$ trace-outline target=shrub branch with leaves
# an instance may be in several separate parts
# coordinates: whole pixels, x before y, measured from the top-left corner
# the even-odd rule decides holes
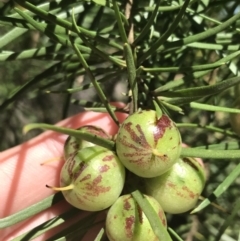
[[[4,27],[0,41],[0,108],[1,114],[0,119],[3,123],[7,121],[11,112],[18,119],[17,109],[20,105],[23,118],[29,117],[29,112],[24,114],[21,104],[24,99],[32,112],[31,103],[45,96],[52,96],[52,104],[59,108],[58,121],[71,114],[70,109],[73,105],[80,106],[85,110],[108,112],[115,123],[120,127],[116,111],[126,113],[130,115],[139,110],[153,109],[171,117],[180,131],[183,141],[193,147],[182,148],[180,156],[203,158],[206,163],[208,178],[201,200],[192,212],[193,216],[188,213],[181,214],[178,221],[175,216],[168,216],[168,229],[163,228],[161,222],[149,203],[138,190],[133,191],[132,195],[147,217],[159,240],[239,240],[239,203],[237,199],[240,193],[238,188],[240,169],[238,162],[240,157],[239,144],[239,86],[240,82],[239,65],[240,3],[235,1],[193,0],[166,1],[162,0],[138,1],[95,0],[89,1],[31,1],[17,0],[0,3],[0,25]],[[84,131],[66,128],[44,123],[29,124],[24,127],[24,133],[36,128],[52,130],[86,140],[115,152],[115,141],[103,138]],[[0,219],[0,228],[6,228],[51,207],[53,199],[61,195],[55,194],[34,205],[11,216]],[[29,33],[37,34],[37,44],[31,47],[15,46],[14,43],[24,41]],[[16,68],[18,72],[25,63],[35,63],[31,70],[25,68],[21,80],[17,81],[11,71]],[[50,220],[39,227],[39,235],[55,225],[54,220]],[[27,121],[22,121],[22,125],[31,122],[47,122],[37,113]],[[127,104],[121,108],[113,106],[110,101],[123,101]],[[3,138],[9,135],[10,128],[0,127]],[[9,122],[17,131],[16,136],[21,136],[19,125]],[[13,143],[9,138],[9,143],[0,149],[5,149],[20,142]],[[101,230],[95,240],[101,240],[105,233]],[[22,240],[30,234],[29,232],[13,240]],[[66,222],[67,218],[61,221],[59,216],[54,219],[58,223]],[[68,232],[59,239],[68,240]],[[80,93],[85,92],[92,93],[91,97]],[[4,78],[4,72],[8,72],[9,79]],[[66,213],[66,218],[71,216],[71,210]],[[55,123],[54,117],[50,117],[50,123]],[[89,227],[93,219],[89,215]],[[67,231],[73,235],[71,228]],[[196,230],[192,227],[197,223]],[[55,101],[56,95],[60,101]],[[230,113],[232,128],[229,120]]]

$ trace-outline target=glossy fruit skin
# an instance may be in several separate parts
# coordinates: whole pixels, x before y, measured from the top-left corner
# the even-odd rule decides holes
[[[183,158],[178,161],[169,171],[158,177],[147,179],[145,179],[145,188],[146,194],[154,197],[160,204],[165,212],[173,214],[183,213],[188,211],[193,208],[196,204],[199,197],[204,187],[206,180],[204,167],[196,159],[192,158]]]
[[[131,195],[127,194],[120,197],[118,199],[111,207],[108,212],[106,220],[106,233],[110,241],[143,241],[147,240],[156,241],[162,241],[164,240],[159,240],[153,231],[149,222],[147,218],[141,209]],[[165,215],[161,207],[157,201],[153,198],[149,196],[144,195],[152,206],[153,208],[158,214],[161,221],[166,228],[167,224]]]
[[[155,110],[144,110],[142,111],[136,112],[127,118],[122,124],[118,132],[116,140],[116,148],[117,154],[124,165],[127,168],[138,176],[149,178],[159,176],[171,168],[173,164],[177,162],[181,152],[181,137],[179,132],[173,121],[168,116],[163,114],[159,119]]]
[[[95,144],[91,142],[84,140],[80,138],[77,138],[73,136],[69,136],[66,140],[64,146],[64,158],[65,162],[69,158],[73,156],[80,150],[87,147],[94,146],[95,146]],[[80,130],[88,132],[97,136],[99,136],[106,139],[110,139],[109,135],[102,129],[98,127],[91,125],[86,125],[76,129],[79,130]]]
[[[81,150],[72,158],[67,161],[62,168],[60,176],[60,186],[64,187],[74,183],[74,188],[71,190],[62,191],[65,198],[72,205],[80,209],[88,211],[99,211],[107,208],[113,204],[121,194],[125,180],[125,168],[119,160],[115,153],[105,148],[98,146],[93,146],[91,147],[87,147]]]

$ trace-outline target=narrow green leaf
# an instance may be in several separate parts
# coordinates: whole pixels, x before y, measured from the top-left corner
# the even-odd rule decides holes
[[[150,204],[146,198],[144,198],[143,194],[142,194],[137,190],[131,193],[131,194],[145,214],[148,219],[151,226],[154,232],[159,239],[160,240],[168,241],[172,241],[172,240],[168,232],[167,231],[166,227],[164,227],[159,217]]]
[[[115,144],[113,141],[105,139],[95,135],[89,133],[85,131],[80,130],[76,130],[68,128],[61,127],[53,125],[49,125],[44,123],[33,123],[25,126],[23,130],[23,133],[27,133],[29,131],[33,129],[41,129],[50,130],[65,134],[76,137],[76,138],[80,138],[93,143],[104,147],[110,150],[115,150]]]
[[[104,233],[104,229],[102,228],[99,232],[97,236],[94,240],[95,241],[101,241]]]
[[[183,241],[183,238],[182,240],[180,236],[179,238],[179,236],[173,229],[168,227],[168,230],[171,235],[178,241]]]
[[[195,147],[195,148],[200,149],[207,149],[224,150],[236,150],[240,149],[240,142],[232,141],[228,141],[230,142],[223,142],[218,144],[214,144],[210,145],[202,146]]]
[[[15,28],[11,30],[2,36],[0,38],[0,49],[1,49],[11,42],[19,37],[28,31],[27,29]]]
[[[162,117],[162,113],[163,114],[161,109],[157,101],[155,100],[153,100],[153,102],[157,115],[157,117],[158,119]]]
[[[83,218],[81,218],[76,222],[72,224],[68,227],[64,229],[60,230],[54,235],[47,240],[48,241],[67,240],[81,240],[88,231],[90,229],[93,227],[94,227],[95,223],[94,222],[98,214],[98,212],[90,212],[88,215]]]
[[[163,106],[164,105],[167,109],[177,112],[181,114],[184,114],[183,109],[176,105],[173,105],[167,102],[163,101],[161,102]]]
[[[201,204],[196,207],[191,213],[195,213],[200,211],[209,205],[213,200],[213,199],[217,198],[228,189],[228,188],[235,180],[240,174],[240,164],[238,164],[233,170],[224,180],[214,191],[210,196],[210,197],[205,199]],[[201,150],[201,152],[203,151],[205,150]],[[219,151],[217,152],[221,152],[223,151]],[[224,151],[227,152],[229,151]]]
[[[163,94],[160,92],[163,92],[169,90],[169,89],[177,87],[183,85],[185,83],[184,79],[180,79],[176,80],[170,81],[168,83],[154,90],[153,92],[155,95],[159,95]],[[227,63],[228,62],[232,60],[240,55],[240,51],[236,51],[224,57],[216,62],[216,63],[223,62]],[[210,72],[210,70],[206,70],[208,71],[201,71],[195,72],[191,75],[193,75],[193,78],[199,78]]]
[[[240,113],[240,109],[230,108],[218,106],[211,105],[194,102],[191,102],[190,105],[191,108],[203,110],[208,111],[220,112],[235,113]]]
[[[138,88],[136,74],[136,70],[135,63],[130,45],[127,43],[125,43],[124,46],[124,50],[127,66],[128,78],[130,87],[132,92],[133,102],[133,111],[136,112],[138,108],[137,103],[138,105]]]
[[[97,112],[104,113],[108,112],[105,107],[84,107],[84,110],[88,111],[92,111]],[[113,111],[121,112],[122,113],[126,113],[128,113],[126,114],[130,113],[123,108],[120,108],[112,106],[113,107],[111,107]]]
[[[214,150],[207,149],[207,150],[202,149],[200,150],[196,148],[182,148],[181,156],[184,157],[193,157],[217,159],[221,159],[227,161],[231,161],[231,159],[239,159],[240,157],[240,150],[218,150],[217,152]]]
[[[41,235],[55,227],[56,227],[65,222],[70,218],[73,217],[79,213],[81,211],[74,208],[75,209],[71,209],[71,210],[57,216],[41,224],[36,227],[31,229],[31,230],[24,233],[11,240],[12,241],[21,241],[27,239],[27,240],[31,240]]]
[[[57,193],[55,194],[50,196],[44,199],[39,202],[28,207],[10,216],[0,219],[0,229],[2,229],[11,226],[35,215],[50,207],[55,204],[64,199],[61,193]]]
[[[128,41],[124,26],[122,20],[122,19],[119,8],[118,7],[117,1],[116,0],[112,0],[113,8],[115,13],[115,17],[117,21],[120,35],[123,43],[128,43]]]
[[[160,12],[164,12],[175,11],[181,8],[183,6],[181,5],[173,6],[173,5],[171,6],[162,6],[158,8],[159,13]],[[155,10],[155,7],[140,7],[139,6],[138,11],[144,11],[151,12]]]
[[[25,50],[21,52],[8,52],[0,53],[0,62],[16,60],[28,59],[41,57],[45,55],[49,55],[49,57],[52,53],[52,56],[57,55],[53,53],[55,52],[53,51],[59,51],[64,47],[60,44],[55,44],[57,45],[51,45],[47,47],[38,48],[27,50]],[[64,58],[64,55],[63,56]],[[54,60],[54,57],[53,58]]]
[[[35,28],[43,33],[51,39],[66,46],[71,47],[71,42],[68,38],[65,38],[59,35],[55,34],[46,27],[47,28],[42,28],[44,27],[28,15],[23,12],[25,11],[22,11],[17,8],[15,8],[15,11],[27,21],[35,27]],[[79,49],[80,49],[86,53],[91,53],[92,51],[90,48],[77,44]]]
[[[219,62],[215,62],[215,63],[200,65],[184,67],[178,66],[180,67],[165,67],[151,68],[147,68],[143,67],[143,71],[150,73],[156,73],[167,72],[171,73],[172,72],[189,72],[198,71],[202,71],[210,69],[214,69],[221,66],[225,64],[226,63]]]
[[[205,129],[209,131],[212,131],[224,134],[229,136],[237,138],[235,137],[237,137],[236,133],[225,129],[220,128],[210,125],[204,125],[192,123],[176,123],[176,126],[179,128],[185,127],[186,128],[198,128]]]
[[[230,44],[226,46],[222,44],[206,43],[205,41],[204,43],[200,42],[195,42],[193,43],[187,44],[188,47],[196,48],[200,49],[211,50],[223,50],[234,51],[238,51],[240,47],[240,45],[232,45]]]
[[[220,240],[222,235],[223,235],[227,228],[232,226],[235,222],[235,220],[234,220],[238,214],[238,213],[240,209],[240,200],[238,199],[235,203],[233,210],[232,210],[230,215],[228,216],[227,217],[222,225],[219,230],[216,236],[215,237],[215,241],[219,241]]]
[[[219,93],[226,89],[231,87],[239,83],[240,83],[240,76],[236,77],[235,77],[219,82],[216,84],[205,86],[191,88],[174,91],[162,92],[161,91],[161,96],[172,97],[201,97],[218,94]],[[157,90],[157,93],[154,90],[152,93],[154,94],[160,94]]]
[[[175,105],[181,106],[182,105],[188,104],[193,101],[199,100],[199,99],[203,98],[202,96],[198,96],[182,97],[170,98],[161,96],[157,98],[161,100],[162,103],[164,101],[170,104]]]

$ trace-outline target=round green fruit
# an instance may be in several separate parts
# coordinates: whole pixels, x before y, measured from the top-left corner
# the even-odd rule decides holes
[[[125,182],[125,168],[113,152],[105,148],[98,146],[93,146],[91,147],[87,147],[77,152],[77,154],[72,158],[65,162],[62,168],[60,176],[60,184],[61,188],[52,188],[56,190],[61,190],[66,200],[72,205],[80,209],[88,211],[97,211],[105,209],[112,205],[117,199],[121,193]]]
[[[69,136],[65,142],[64,147],[64,159],[67,160],[72,157],[80,150],[87,147],[94,146],[95,146],[95,144],[91,142],[84,140],[80,138],[77,138],[73,136]],[[79,128],[77,130],[85,131],[94,135],[99,136],[106,139],[110,139],[109,135],[102,129],[98,127],[91,125],[87,125]]]
[[[127,118],[122,124],[118,132],[116,140],[116,148],[117,154],[124,165],[127,168],[138,176],[150,178],[158,176],[168,171],[179,158],[181,151],[181,137],[179,132],[173,121],[168,116],[163,114],[158,119],[156,111],[150,110],[146,110],[142,111],[136,112]]]
[[[193,208],[196,204],[199,197],[204,187],[206,180],[204,168],[196,159],[192,158],[182,158],[184,159],[179,159],[177,163],[173,165],[171,169],[162,175],[154,178],[145,179],[145,188],[146,194],[152,196],[159,202],[162,207],[164,211],[172,214],[176,214],[186,212]]]
[[[128,195],[124,195],[118,198],[118,199],[111,207],[108,212],[106,219],[106,233],[110,241],[141,241],[145,240],[158,241],[165,241],[163,240],[159,240],[152,229],[150,224],[147,218],[137,203],[129,193]],[[154,198],[144,195],[158,215],[162,223],[166,228],[167,222],[164,213],[160,205]]]

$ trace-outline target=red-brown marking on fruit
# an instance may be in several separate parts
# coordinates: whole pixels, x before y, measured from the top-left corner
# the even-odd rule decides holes
[[[72,173],[73,168],[75,165],[75,160],[72,158],[67,161],[65,165],[66,165],[65,168],[66,169],[70,179],[74,178],[73,177],[73,171]]]
[[[126,235],[128,238],[132,238],[133,234],[133,232],[132,227],[135,221],[135,217],[132,215],[131,216],[126,218],[125,221],[125,225]]]
[[[109,186],[102,186],[98,185],[100,184],[102,180],[102,176],[100,175],[96,177],[92,182],[93,183],[86,183],[86,185],[85,185],[87,190],[92,191],[87,193],[89,193],[89,195],[96,196],[101,195],[99,194],[107,192],[112,188]]]
[[[197,171],[199,171],[199,170],[196,165],[187,158],[184,158],[182,159],[183,161],[184,162]],[[196,162],[197,164],[197,161]]]
[[[80,176],[83,171],[88,165],[83,162],[80,162],[79,167],[78,165],[79,169],[74,173],[72,173],[72,177],[74,181],[75,180]]]
[[[102,160],[103,161],[110,161],[114,159],[114,155],[109,155],[105,156]]]
[[[155,123],[156,127],[154,129],[153,133],[155,146],[156,146],[158,141],[159,141],[160,138],[162,138],[167,128],[171,128],[172,126],[172,122],[168,116],[164,115],[163,115],[158,119],[156,115],[156,119]]]
[[[125,150],[129,152],[124,152],[123,150],[122,154],[124,157],[128,157],[128,159],[130,162],[137,163],[141,165],[143,159],[143,163],[146,162],[150,162],[149,157],[151,153],[149,148],[149,151],[141,147],[142,146],[137,147],[135,146],[131,143],[127,142],[127,139],[125,136],[126,139],[120,138],[119,137],[119,142],[121,142],[123,146],[129,147]],[[129,151],[130,148],[135,149]]]
[[[195,198],[196,195],[197,197],[197,194],[194,194],[187,186],[183,186],[182,189],[183,190],[188,193],[188,196],[193,199]]]
[[[91,179],[91,174],[88,174],[82,178],[79,182],[81,182]]]
[[[138,165],[142,165],[147,164],[151,162],[152,162],[151,157],[150,159],[151,154],[147,152],[141,153],[142,152],[138,152],[134,153],[123,153],[124,158],[125,157],[128,157],[130,163],[136,163]]]
[[[169,186],[171,188],[175,189],[176,185],[177,184],[173,184],[172,182],[167,182],[167,186]]]
[[[79,198],[83,200],[83,203],[86,202],[90,201],[92,203],[94,201],[96,201],[92,199],[90,195],[87,194],[89,193],[82,194],[84,193],[81,193]]]
[[[106,172],[111,168],[107,165],[102,165],[104,166],[100,166],[99,169],[99,170],[101,173]]]
[[[81,130],[82,130],[94,135],[97,136],[108,139],[109,137],[107,133],[104,133],[106,132],[102,129],[98,127],[90,125],[87,125],[81,128],[78,129]]]
[[[140,157],[140,154],[136,154],[135,157],[133,154],[132,158],[128,161],[131,163],[133,163],[137,165],[138,166],[144,166],[149,167],[149,163],[152,163],[152,160],[148,154],[142,155],[144,157]],[[128,157],[131,155],[123,155]],[[134,156],[136,159],[135,161]]]
[[[136,153],[143,152],[144,148],[143,150],[142,146],[137,146],[132,143],[129,142],[127,137],[125,136],[122,137],[124,138],[118,137],[119,144],[120,143],[122,143],[122,145],[127,147],[126,150],[126,151],[132,149],[134,150],[131,150],[131,153]]]
[[[182,198],[186,198],[186,197],[182,192],[178,191],[177,191],[176,195],[181,197]]]
[[[107,135],[107,134],[102,131],[94,131],[96,132],[91,132],[91,134],[95,134],[93,135],[101,137],[107,139],[110,137]]]
[[[61,177],[60,180],[61,185],[62,184],[66,184],[66,181],[64,177]],[[63,185],[61,186],[66,186],[64,185]]]
[[[139,221],[142,225],[143,222],[143,213],[139,205],[137,204],[136,203],[138,213]]]
[[[71,145],[74,149],[78,149],[80,145],[80,143],[72,142]]]
[[[132,124],[133,126],[132,122],[128,122],[130,123],[126,123],[123,127],[129,134],[131,139],[138,145],[141,145],[142,148],[151,148],[145,137],[144,133],[140,125],[138,124],[135,126],[140,135],[138,136],[136,132],[132,129]]]
[[[164,227],[165,226],[166,228],[167,225],[164,213],[162,210],[159,210],[158,215]]]
[[[131,205],[129,201],[129,197],[128,199],[125,199],[124,202],[124,209],[128,211],[131,207]]]
[[[83,198],[79,196],[75,193],[74,192],[75,197],[74,200],[71,202],[75,203],[75,198],[77,199],[79,203],[83,204],[86,202],[82,199]]]
[[[74,151],[68,154],[68,159],[65,161],[68,161],[70,157],[71,158],[72,158],[76,155],[77,151]]]
[[[117,217],[117,215],[113,215],[115,216],[112,218],[116,219]]]

